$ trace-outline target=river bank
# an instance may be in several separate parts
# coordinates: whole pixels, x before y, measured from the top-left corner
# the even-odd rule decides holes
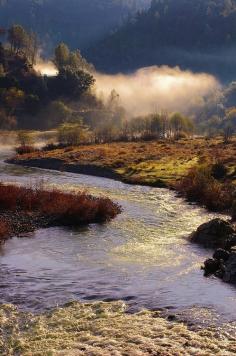
[[[192,139],[184,139],[177,141],[162,141],[117,143],[60,148],[55,148],[51,150],[43,150],[27,154],[17,155],[6,162],[31,167],[35,167],[76,173],[108,178],[114,179],[126,183],[147,186],[173,189],[189,200],[198,203],[202,206],[206,206],[210,210],[223,212],[230,211],[233,201],[233,192],[236,186],[236,137],[228,144],[223,143],[221,138],[208,139],[204,138],[196,138]],[[197,168],[201,167],[200,173]]]
[[[179,355],[232,355],[236,353],[236,339],[234,333],[229,334],[223,326],[221,329],[204,327],[199,330],[191,330],[184,324],[180,322],[170,322],[160,317],[159,312],[144,311],[134,314],[125,314],[126,306],[121,302],[101,303],[103,302],[87,303],[72,302],[65,306],[43,314],[37,315],[19,312],[17,308],[10,305],[0,306],[0,321],[1,325],[0,338],[0,350],[2,355],[63,355],[99,355],[103,356],[118,355],[160,355],[164,356]],[[232,331],[235,326],[231,325]]]
[[[28,154],[19,155],[7,161],[11,163],[39,167],[49,169],[63,170],[77,173],[95,175],[103,177],[121,180],[124,182],[142,185],[162,187],[173,187],[176,182],[187,174],[190,169],[198,164],[219,161],[226,165],[228,171],[227,176],[234,184],[236,181],[236,137],[228,144],[224,144],[221,138],[208,139],[204,138],[195,138],[193,139],[183,139],[175,142],[171,141],[131,142],[126,143],[122,142],[117,143],[93,145],[81,146],[38,151]]]

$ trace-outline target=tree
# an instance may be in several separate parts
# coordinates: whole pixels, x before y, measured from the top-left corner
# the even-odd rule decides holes
[[[151,130],[154,135],[159,138],[160,136],[161,138],[162,124],[163,126],[161,115],[159,114],[155,114],[151,116]]]
[[[63,67],[67,66],[69,61],[70,56],[70,52],[68,47],[65,43],[61,43],[55,48],[55,52],[54,63],[59,71],[63,69]]]
[[[17,136],[17,140],[21,147],[22,146],[26,146],[31,145],[33,144],[33,140],[32,137],[29,132],[25,131],[19,131]]]
[[[88,141],[89,135],[88,127],[83,124],[82,120],[78,120],[77,122],[68,122],[60,125],[58,129],[58,140],[61,144],[69,146],[75,146]]]
[[[63,68],[55,79],[54,85],[54,89],[60,97],[61,96],[70,97],[76,99],[80,98],[80,96],[84,93],[93,85],[95,81],[94,77],[90,74],[81,70],[75,72],[72,70],[68,68]]]
[[[11,50],[17,53],[21,50],[25,48],[27,46],[29,39],[29,37],[27,33],[23,27],[19,25],[13,25],[8,31],[8,41],[9,41],[11,46]]]
[[[88,63],[85,58],[83,58],[79,50],[77,50],[73,52],[71,52],[66,44],[62,43],[60,43],[56,48],[55,50],[54,63],[59,71],[63,69],[68,68],[71,70],[76,71],[83,70],[81,71],[92,72],[94,71],[94,69],[93,65]]]
[[[37,35],[33,32],[31,32],[28,36],[28,37],[27,56],[32,66],[36,64],[36,60],[39,48],[39,41]]]
[[[183,116],[182,114],[178,113],[174,113],[170,118],[170,123],[171,129],[173,132],[175,138],[179,138],[181,133],[181,132],[188,133],[193,131],[193,123],[191,119]]]
[[[83,58],[79,50],[77,50],[73,52],[70,52],[67,65],[72,69],[76,71],[81,70],[91,73],[92,72],[95,70],[93,65],[87,62],[85,58]]]
[[[223,126],[224,141],[225,143],[229,143],[234,133],[234,128],[231,122],[225,121],[224,125]]]
[[[7,108],[8,108],[9,114],[12,114],[23,105],[25,98],[25,93],[21,90],[17,88],[13,87],[7,90],[6,91],[4,95],[4,101]]]
[[[49,104],[49,105],[43,115],[46,119],[46,128],[51,129],[49,128],[54,128],[70,119],[72,114],[72,110],[68,107],[61,101],[54,101]]]

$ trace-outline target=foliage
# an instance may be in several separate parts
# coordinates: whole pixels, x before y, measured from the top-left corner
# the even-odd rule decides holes
[[[6,185],[0,184],[0,211],[15,211],[36,212],[49,219],[51,219],[51,223],[59,225],[77,225],[93,223],[100,223],[108,221],[112,219],[121,212],[121,208],[109,199],[105,198],[96,198],[82,192],[77,194],[67,193],[57,190],[47,191],[40,187],[31,188],[19,187],[11,185]]]
[[[91,72],[95,69],[92,65],[87,62],[85,58],[83,58],[79,50],[74,51],[74,52],[69,50],[68,46],[64,43],[60,43],[55,49],[55,53],[54,62],[58,70],[60,71],[68,67],[69,68],[74,71],[78,71],[80,70],[88,72]]]
[[[43,76],[33,70],[33,66],[38,48],[37,36],[31,32],[27,32],[22,26],[14,25],[8,30],[8,36],[10,48],[6,42],[5,46],[0,45],[0,127],[3,129],[10,129],[15,127],[26,129],[47,129],[54,128],[70,118],[74,110],[69,107],[65,102],[69,100],[77,100],[86,95],[91,98],[90,102],[96,105],[90,90],[95,81],[93,77],[89,72],[93,69],[82,56],[79,51],[71,52],[65,44],[60,44],[55,51],[55,61],[60,69],[58,75],[53,77],[47,76]]]
[[[235,189],[232,184],[228,183],[222,183],[215,179],[213,175],[216,167],[212,168],[209,164],[207,165],[202,165],[195,167],[191,169],[187,176],[182,179],[176,186],[177,190],[182,194],[189,200],[198,202],[205,206],[210,210],[215,211],[220,211],[227,210],[231,208],[233,203],[233,197]]]
[[[68,146],[75,146],[81,144],[85,142],[88,142],[89,138],[89,134],[88,129],[83,123],[81,119],[76,122],[68,122],[63,124],[59,126],[58,131],[58,139],[59,143]]]
[[[31,33],[26,31],[21,25],[13,25],[8,31],[8,40],[10,44],[11,48],[11,49],[14,53],[18,53],[20,52],[27,56],[30,61],[31,65],[35,64],[36,57],[38,49],[38,40],[36,34],[32,32]]]
[[[16,148],[15,150],[17,154],[21,155],[25,154],[29,154],[35,152],[36,150],[34,146],[26,145],[22,145],[17,147]]]
[[[8,223],[4,218],[0,218],[0,244],[3,241],[10,235],[11,229]]]
[[[55,78],[51,78],[50,83],[51,81],[51,87],[52,91],[56,97],[64,96],[65,97],[69,97],[73,99],[77,99],[81,97],[82,94],[88,90],[94,84],[95,80],[92,75],[88,73],[81,70],[74,71],[71,67],[67,67],[60,70],[59,74]]]

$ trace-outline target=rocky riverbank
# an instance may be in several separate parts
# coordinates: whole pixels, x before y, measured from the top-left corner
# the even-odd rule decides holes
[[[46,228],[50,226],[52,222],[48,218],[37,213],[16,211],[15,212],[9,211],[0,212],[0,243],[11,237],[16,236],[21,236],[22,234],[29,233],[41,228]]]
[[[206,260],[202,268],[204,271],[206,276],[213,275],[221,279],[225,282],[230,283],[236,283],[236,230],[235,225],[231,224],[230,222],[219,219],[215,219],[211,221],[200,226],[191,236],[191,241],[198,244],[208,248],[212,248],[216,249],[212,257]]]

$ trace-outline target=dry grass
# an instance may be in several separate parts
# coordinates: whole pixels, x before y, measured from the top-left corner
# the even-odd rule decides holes
[[[196,167],[190,170],[186,177],[184,177],[181,181],[177,183],[175,188],[184,196],[190,201],[198,202],[199,203],[207,208],[212,211],[221,211],[230,210],[232,207],[234,199],[234,194],[235,186],[233,186],[231,182],[226,182],[223,180],[218,180],[213,176],[215,172],[212,166],[208,165],[205,165]]]
[[[8,223],[4,218],[0,218],[0,242],[3,241],[10,235],[11,231],[10,227]]]
[[[66,164],[90,164],[101,167],[105,167],[121,175],[128,182],[154,185],[161,186],[171,186],[177,181],[187,174],[190,169],[199,163],[212,162],[219,158],[227,167],[230,174],[232,174],[231,179],[236,181],[236,137],[230,143],[226,145],[222,142],[222,138],[217,138],[208,140],[204,138],[197,138],[193,139],[183,139],[176,142],[170,142],[164,141],[116,143],[97,145],[93,145],[58,149],[47,151],[36,152],[18,157],[20,159],[43,158],[54,158],[59,159]]]
[[[18,156],[18,160],[38,159],[42,158],[47,159],[60,159],[63,168],[63,164],[75,166],[77,165],[92,165],[96,167],[109,169],[111,172],[118,173],[122,180],[129,183],[143,184],[160,187],[166,187],[177,188],[185,196],[189,199],[196,201],[212,210],[222,211],[232,205],[232,191],[236,184],[236,137],[234,137],[230,143],[226,144],[219,138],[208,139],[204,138],[184,139],[177,141],[163,141],[116,143],[76,147],[72,147],[65,149],[57,149],[49,151],[39,152]],[[210,179],[201,179],[195,175],[194,183],[190,183],[195,168],[200,165],[211,166],[215,165],[216,171]],[[223,165],[227,172],[225,177],[219,181],[219,177],[223,174],[222,167]],[[181,186],[177,186],[180,181]]]
[[[31,188],[19,187],[11,185],[6,185],[0,184],[0,211],[17,211],[34,212],[47,218],[59,225],[76,225],[94,223],[100,223],[108,221],[114,218],[121,211],[120,207],[109,199],[100,197],[101,198],[96,198],[82,192],[77,194],[67,193],[57,190],[47,191],[41,188]]]
[[[18,155],[29,154],[37,151],[34,146],[26,145],[21,145],[23,146],[19,146],[15,148],[15,150]]]

